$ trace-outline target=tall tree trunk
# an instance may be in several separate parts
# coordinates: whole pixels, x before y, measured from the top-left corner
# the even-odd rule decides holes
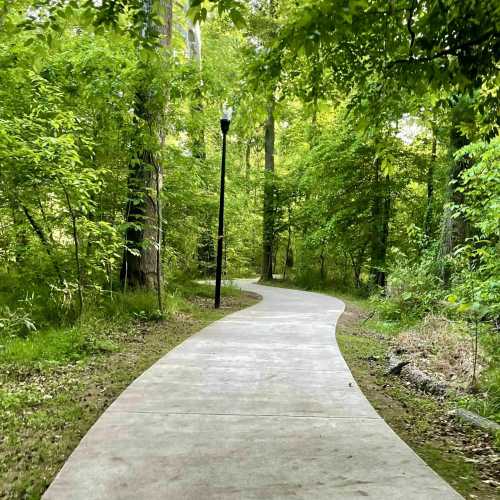
[[[464,97],[462,97],[452,111],[452,124],[450,134],[450,144],[449,151],[451,167],[449,173],[449,179],[447,195],[447,204],[444,208],[441,241],[440,257],[442,261],[441,276],[446,286],[449,285],[451,278],[451,268],[448,258],[458,246],[464,243],[467,237],[468,230],[466,217],[461,213],[457,213],[453,207],[459,207],[464,204],[465,198],[462,188],[461,174],[469,167],[471,162],[470,158],[463,158],[455,161],[454,156],[457,151],[469,143],[467,137],[460,131],[459,126],[462,122],[466,122],[470,117],[470,109]]]
[[[128,196],[126,219],[128,224],[126,232],[126,247],[123,259],[120,277],[124,288],[129,287],[133,288],[142,287],[148,289],[155,289],[157,285],[158,257],[157,225],[158,219],[158,200],[156,195],[161,179],[157,178],[162,174],[154,152],[148,150],[144,144],[138,145],[139,153],[129,167]]]
[[[287,208],[288,214],[288,232],[286,248],[285,253],[284,265],[283,276],[283,280],[287,279],[286,278],[287,269],[293,265],[293,259],[291,256],[292,229],[291,222],[291,207],[289,203]]]
[[[320,280],[322,284],[326,281],[325,265],[324,246],[323,246],[321,250],[320,257]]]
[[[190,103],[192,121],[190,125],[191,152],[194,159],[203,164],[206,159],[206,152],[205,129],[203,122],[203,114],[204,110],[203,101],[202,52],[202,41],[201,28],[199,22],[193,23],[189,17],[186,17],[187,23],[187,29],[184,33],[186,56],[195,66],[198,73],[198,82],[195,86]],[[215,272],[216,262],[215,246],[212,233],[213,217],[212,211],[208,210],[206,214],[200,216],[203,221],[200,226],[200,231],[198,237],[198,267],[204,276],[210,276]],[[189,8],[189,2],[186,2],[185,9],[186,15]]]
[[[385,269],[387,248],[389,232],[389,222],[391,206],[390,205],[390,195],[389,188],[390,178],[386,175],[385,180],[381,179],[380,162],[377,158],[374,163],[375,169],[375,193],[372,208],[373,231],[372,248],[372,269],[371,274],[373,284],[385,289],[386,281],[386,273]]]
[[[191,101],[191,114],[193,118],[193,122],[191,125],[191,136],[193,157],[200,160],[206,160],[205,128],[202,121],[204,108],[203,103],[203,89],[202,66],[202,43],[201,28],[199,22],[193,23],[191,19],[187,16],[187,31],[185,32],[186,54],[195,66],[198,73],[198,82],[194,89]],[[185,7],[186,14],[189,7],[189,1]]]
[[[163,22],[160,28],[161,33],[162,37],[161,40],[161,44],[164,48],[168,48],[171,46],[172,36],[173,9],[173,0],[159,0],[159,4],[160,16]]]
[[[274,155],[275,133],[274,106],[274,98],[272,98],[268,104],[268,114],[264,129],[265,129],[265,170],[264,189],[263,212],[263,244],[262,267],[262,279],[272,280],[273,276],[273,257],[274,223]]]
[[[318,96],[320,95],[321,73],[322,73],[321,64],[317,53],[312,56],[312,61],[313,65],[310,77],[311,78],[312,92],[312,107],[311,124],[309,134],[309,146],[311,150],[316,145],[318,138],[318,133],[319,129],[318,124]]]
[[[251,162],[251,140],[246,141],[245,156],[245,189],[248,194],[250,189],[249,182],[250,178]]]
[[[433,205],[434,183],[434,172],[437,155],[437,139],[435,125],[432,128],[432,144],[431,157],[427,171],[427,203],[424,224],[424,231],[426,246],[428,245],[431,240],[433,229]]]
[[[161,209],[162,167],[155,153],[139,133],[137,139],[136,148],[137,154],[129,166],[128,197],[126,212],[127,229],[126,234],[126,243],[120,276],[123,287],[157,289],[159,296],[159,305],[161,310],[161,249],[162,233]],[[162,118],[161,113],[152,109],[149,84],[145,81],[143,87],[139,89],[136,95],[135,113],[145,124],[150,135],[157,134],[160,146],[164,141],[164,133],[158,126]],[[169,48],[172,34],[172,0],[158,0],[158,13],[163,20],[160,43],[163,48]],[[153,12],[151,0],[145,0],[146,9],[152,16]],[[146,31],[150,29],[151,22],[147,22]]]

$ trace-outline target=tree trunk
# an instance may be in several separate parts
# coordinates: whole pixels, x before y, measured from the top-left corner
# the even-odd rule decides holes
[[[390,204],[389,182],[390,182],[389,176],[386,176],[385,182],[381,180],[380,163],[378,159],[374,162],[375,168],[375,194],[372,207],[373,233],[372,248],[372,270],[371,272],[373,284],[385,289],[386,281],[386,276],[385,267],[389,230]]]
[[[161,41],[161,45],[165,48],[169,48],[171,46],[172,34],[173,8],[173,4],[172,0],[159,0],[160,16],[162,18],[163,22],[160,28],[162,37]]]
[[[291,258],[291,245],[292,237],[291,214],[291,208],[288,204],[288,232],[287,243],[285,253],[284,265],[283,276],[283,280],[287,279],[286,278],[287,269],[293,265],[293,258]]]
[[[437,140],[435,126],[432,129],[432,145],[431,158],[427,172],[427,204],[424,223],[424,232],[426,245],[428,245],[431,240],[433,229],[433,205],[434,183],[434,172],[437,155]]]
[[[186,19],[187,23],[187,30],[183,33],[184,37],[186,55],[196,67],[198,73],[198,82],[194,89],[190,104],[192,118],[189,129],[192,157],[199,162],[203,163],[206,159],[206,152],[205,129],[203,122],[203,114],[204,110],[203,99],[202,56],[202,43],[201,28],[198,22],[194,23],[187,15],[190,5],[188,1],[185,6]],[[201,229],[198,236],[198,267],[204,276],[210,276],[215,273],[216,261],[216,255],[214,242],[212,232],[213,215],[211,209],[205,214],[199,217],[206,220],[201,225]]]
[[[245,189],[248,194],[249,192],[249,187],[250,189],[249,182],[250,178],[251,162],[251,140],[248,140],[246,144],[245,155]]]
[[[263,244],[262,267],[262,279],[272,280],[273,276],[273,256],[274,222],[274,155],[275,133],[274,106],[274,99],[272,98],[268,105],[268,114],[265,126],[265,170],[264,189],[263,212]]]
[[[162,169],[154,151],[144,143],[139,133],[136,146],[137,155],[129,166],[128,193],[128,199],[126,213],[127,228],[126,233],[126,248],[124,252],[120,276],[123,287],[157,289],[160,293],[161,285],[161,243],[162,239],[161,222],[161,211]],[[135,115],[144,121],[150,134],[158,134],[159,145],[164,143],[163,131],[157,129],[162,117],[158,111],[151,110],[150,91],[146,80],[143,87],[139,89],[136,95]],[[172,33],[172,0],[159,0],[160,16],[164,21],[161,31],[161,46],[165,48],[170,45]],[[161,298],[159,294],[159,305],[161,309]]]
[[[185,33],[186,55],[196,67],[198,73],[198,82],[194,88],[191,103],[191,115],[193,119],[191,125],[191,146],[193,157],[199,160],[206,160],[205,130],[203,121],[203,113],[204,109],[203,102],[202,56],[202,45],[201,28],[199,22],[193,23],[191,19],[187,16],[187,30]],[[190,4],[188,2],[185,7],[186,14]]]
[[[326,281],[325,266],[324,248],[323,246],[320,255],[320,280],[322,284]]]
[[[127,248],[125,249],[120,278],[124,287],[154,289],[157,284],[157,231],[156,225],[158,216],[156,200],[152,197],[157,189],[157,183],[158,167],[151,151],[143,150],[140,155],[129,167],[128,197],[126,218],[128,225],[126,233],[126,240]]]
[[[459,207],[463,205],[465,200],[464,194],[461,189],[462,185],[461,175],[463,171],[470,167],[470,158],[454,159],[454,155],[458,150],[467,145],[469,141],[466,136],[462,134],[459,128],[460,124],[470,118],[469,114],[470,110],[463,98],[455,107],[452,112],[452,125],[450,135],[450,147],[449,149],[451,166],[449,174],[449,180],[447,196],[448,203],[445,207],[443,217],[440,256],[442,260],[441,276],[446,286],[449,285],[451,277],[451,270],[448,258],[458,246],[464,243],[467,237],[468,230],[466,218],[462,213],[456,213],[453,207],[455,206]]]

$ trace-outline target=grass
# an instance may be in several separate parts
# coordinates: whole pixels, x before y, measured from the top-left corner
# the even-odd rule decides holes
[[[3,338],[0,354],[0,499],[35,499],[40,497],[66,459],[90,427],[115,398],[139,375],[164,354],[203,327],[229,313],[255,303],[257,299],[234,289],[223,288],[222,309],[214,310],[212,306],[213,287],[185,282],[171,287],[165,302],[167,314],[159,321],[154,294],[131,293],[126,296],[116,295],[112,304],[94,304],[77,325],[69,328],[50,328],[29,334],[27,338]]]

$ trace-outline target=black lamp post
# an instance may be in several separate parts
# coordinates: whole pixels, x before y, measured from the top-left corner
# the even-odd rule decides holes
[[[222,152],[221,175],[219,213],[218,229],[217,250],[216,275],[215,294],[215,308],[220,308],[221,292],[222,265],[224,230],[224,202],[225,180],[226,147],[226,138],[229,130],[232,112],[232,109],[225,106],[222,118],[220,121],[221,129],[223,137]]]

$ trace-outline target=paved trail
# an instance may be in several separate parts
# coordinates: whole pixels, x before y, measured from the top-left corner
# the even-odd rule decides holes
[[[67,462],[45,495],[46,500],[132,499],[137,500],[176,499],[350,499],[354,498],[443,500],[462,498],[418,458],[391,430],[368,403],[352,378],[335,341],[335,323],[345,307],[341,301],[319,294],[260,286],[241,281],[241,286],[264,296],[260,304],[231,315],[211,325],[170,352],[134,382],[111,406],[89,432]]]

